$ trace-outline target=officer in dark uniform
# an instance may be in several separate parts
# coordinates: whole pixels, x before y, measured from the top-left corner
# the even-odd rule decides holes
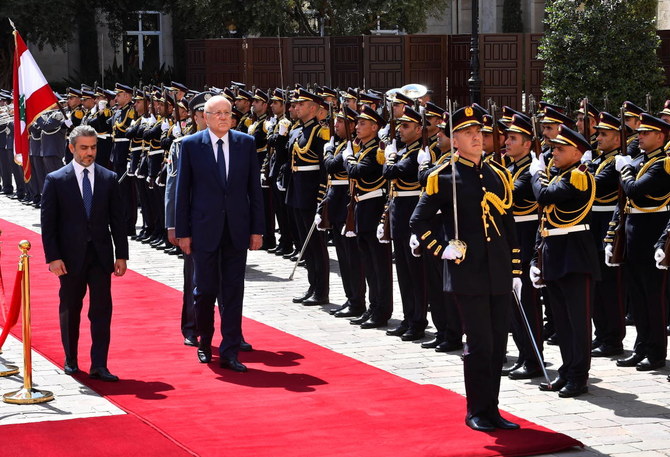
[[[477,431],[493,431],[497,428],[515,429],[519,426],[502,418],[498,409],[500,374],[505,354],[511,302],[511,288],[519,290],[521,270],[513,260],[519,257],[514,221],[510,210],[512,203],[512,189],[509,173],[494,161],[486,162],[482,160],[482,116],[469,105],[453,113],[453,144],[459,150],[452,160],[431,173],[427,181],[426,191],[422,196],[412,216],[410,223],[412,231],[420,241],[425,253],[445,260],[444,290],[453,294],[460,312],[467,342],[464,358],[464,369],[467,405],[466,425]],[[431,230],[431,221],[439,209],[443,213],[446,237],[439,240]],[[458,178],[457,195],[452,192],[452,166],[455,166]],[[457,227],[454,220],[454,198],[458,206]]]
[[[627,154],[634,158],[640,154],[639,140],[637,130],[639,128],[641,121],[641,114],[645,111],[641,108],[630,101],[624,101],[624,113],[626,125],[629,127],[631,133],[628,137],[627,144]]]
[[[238,130],[247,133],[250,125],[253,123],[251,106],[253,99],[253,95],[252,93],[240,88],[238,91],[234,101],[234,105],[242,114],[242,116],[238,123],[236,130]]]
[[[34,121],[28,129],[29,139],[29,157],[31,170],[40,169],[38,164],[36,168],[36,163],[40,160],[41,148],[41,137],[42,135],[40,123]],[[35,175],[31,172],[31,179],[26,184],[27,190],[26,195],[22,203],[26,205],[40,205],[41,189],[39,186],[39,179],[36,175],[40,173],[35,173]]]
[[[39,160],[38,181],[37,183],[41,193],[46,175],[62,167],[64,163],[64,155],[67,144],[66,134],[67,130],[62,123],[63,118],[62,113],[58,110],[52,110],[43,114],[39,119],[41,132],[41,151]]]
[[[598,154],[589,164],[590,171],[595,176],[596,192],[591,218],[591,229],[598,252],[601,269],[601,280],[594,283],[595,293],[593,312],[593,321],[595,329],[595,338],[592,344],[592,357],[609,357],[623,353],[623,340],[625,336],[625,317],[622,272],[620,267],[609,267],[604,263],[605,239],[608,235],[609,227],[618,200],[619,176],[615,168],[615,156],[621,151],[620,120],[607,112],[600,112],[599,121],[595,128],[597,132]]]
[[[530,327],[536,345],[541,355],[543,350],[542,331],[542,308],[539,291],[532,286],[529,275],[531,261],[535,253],[535,242],[538,230],[538,205],[532,188],[529,170],[532,158],[533,132],[531,120],[520,112],[512,116],[507,130],[506,157],[511,161],[507,168],[511,175],[514,188],[512,209],[521,250],[522,292],[519,298]],[[524,321],[517,307],[514,307],[514,317],[512,321],[512,334],[519,351],[519,356],[515,365],[509,370],[508,375],[510,379],[528,379],[541,376],[542,372]]]
[[[412,341],[423,338],[427,322],[426,278],[423,261],[412,254],[409,244],[410,237],[409,220],[419,199],[421,188],[418,178],[418,166],[417,157],[422,145],[422,116],[408,106],[404,106],[403,115],[397,119],[400,139],[406,146],[397,152],[386,154],[383,175],[391,184],[391,191],[387,205],[390,219],[390,231],[395,257],[395,262],[403,309],[403,319],[397,327],[386,332],[390,336],[400,336],[403,341]],[[383,223],[377,234],[380,241],[384,234]]]
[[[593,282],[601,279],[596,249],[590,230],[592,206],[596,192],[595,181],[587,166],[581,163],[582,155],[592,146],[578,133],[561,124],[557,136],[549,141],[553,144],[553,166],[548,176],[543,156],[534,157],[530,168],[533,190],[539,204],[543,206],[543,213],[538,236],[539,254],[530,270],[531,279],[536,287],[546,286],[563,363],[558,370],[558,377],[550,384],[540,383],[540,390],[558,391],[560,397],[576,397],[588,391],[587,384],[591,358],[591,310],[593,303]]]
[[[113,169],[110,161],[111,151],[113,143],[111,135],[112,129],[110,120],[113,114],[109,106],[109,102],[108,98],[110,94],[106,89],[100,88],[94,93],[95,107],[88,115],[86,123],[96,130],[98,139],[97,146],[96,164],[106,167],[104,168]]]
[[[358,254],[357,241],[355,237],[346,236],[347,229],[346,224],[348,217],[350,223],[355,221],[355,207],[351,206],[351,196],[349,191],[352,185],[346,172],[342,153],[347,144],[348,139],[346,133],[345,121],[348,125],[348,130],[350,134],[354,131],[357,113],[346,106],[342,111],[337,114],[334,126],[334,135],[326,146],[324,153],[324,166],[329,175],[328,188],[325,197],[318,208],[319,223],[323,223],[327,215],[327,221],[331,224],[334,242],[344,291],[347,298],[346,302],[333,313],[336,317],[358,317],[366,311],[364,267]]]
[[[369,307],[361,316],[350,321],[352,325],[360,325],[362,329],[385,327],[392,314],[393,306],[392,281],[392,268],[390,244],[380,244],[375,234],[379,221],[384,209],[386,180],[383,175],[383,155],[378,158],[379,144],[378,132],[385,125],[385,120],[375,111],[365,105],[358,116],[356,127],[356,143],[353,147],[347,146],[343,152],[344,164],[350,179],[355,179],[355,234],[346,233],[347,236],[356,235],[361,263],[363,265],[369,293],[368,297]]]
[[[290,156],[291,178],[287,192],[286,204],[292,208],[300,240],[299,245],[303,246],[314,221],[317,206],[325,193],[327,175],[322,166],[324,146],[327,140],[316,118],[316,114],[322,102],[322,98],[303,89],[299,89],[294,100],[297,118],[301,121],[302,128],[296,138],[287,145]],[[329,304],[329,260],[325,238],[322,233],[314,230],[305,250],[305,257],[309,283],[309,290],[303,295],[292,300],[307,306]]]
[[[129,150],[130,144],[129,140],[125,135],[127,129],[136,115],[132,105],[132,95],[133,91],[131,87],[120,83],[116,83],[115,88],[116,93],[115,102],[117,105],[117,109],[111,119],[113,145],[111,153],[111,161],[113,165],[113,169],[117,174],[121,178],[127,170],[129,159]],[[137,207],[136,194],[133,180],[125,179],[120,184],[121,198],[125,207],[125,215],[126,219],[125,223],[128,236],[135,236],[135,226],[137,219]]]
[[[585,130],[585,119],[588,119],[588,128],[589,136],[588,141],[591,146],[592,150],[597,150],[597,134],[595,127],[598,123],[599,115],[598,111],[590,102],[585,109],[584,100],[582,100],[581,105],[577,112],[577,131],[584,136]]]
[[[624,270],[631,293],[636,299],[632,308],[637,334],[633,355],[627,358],[618,360],[616,365],[627,367],[635,366],[638,371],[656,370],[664,366],[667,354],[666,315],[666,288],[667,271],[657,269],[654,262],[654,244],[666,226],[670,209],[670,181],[663,147],[670,130],[670,124],[643,112],[638,130],[641,155],[634,159],[629,156],[617,156],[615,167],[620,173],[621,185],[627,198],[625,223],[626,233],[626,254]],[[617,225],[621,223],[624,216],[615,211],[613,221]],[[606,256],[611,257],[612,247],[610,243],[606,248]]]

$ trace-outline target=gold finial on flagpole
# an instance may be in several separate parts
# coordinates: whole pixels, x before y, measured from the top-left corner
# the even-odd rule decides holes
[[[19,404],[31,404],[47,402],[54,399],[53,393],[49,391],[43,391],[32,388],[32,364],[31,341],[31,325],[30,294],[29,257],[28,252],[32,246],[28,240],[22,240],[19,244],[19,248],[22,252],[20,259],[20,268],[23,272],[22,289],[22,296],[23,314],[22,321],[24,356],[24,385],[22,389],[12,392],[3,395],[3,399],[6,403]]]

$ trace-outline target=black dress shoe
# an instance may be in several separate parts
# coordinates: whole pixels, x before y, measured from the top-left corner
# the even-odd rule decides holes
[[[362,323],[360,326],[363,329],[379,328],[387,326],[388,322],[387,320],[379,320],[372,318]]]
[[[220,361],[220,367],[232,370],[238,372],[244,372],[248,371],[246,366],[240,362],[237,358],[231,357],[229,358],[222,358]]]
[[[202,347],[204,348],[198,348],[197,353],[198,360],[202,363],[207,363],[211,362],[212,355],[211,350],[211,348],[206,348]]]
[[[289,251],[282,256],[285,259],[290,259],[295,256],[295,260],[293,260],[293,261],[297,260],[297,256],[299,253],[300,252],[296,249]]]
[[[312,296],[314,290],[308,289],[306,293],[303,295],[294,297],[292,300],[293,303],[301,303],[305,301],[307,299]]]
[[[594,348],[591,352],[592,357],[609,357],[622,354],[623,352],[623,347],[617,347],[603,344],[604,345]]]
[[[624,321],[626,326],[633,326],[635,325],[635,321],[632,315],[633,314],[627,314],[625,317]]]
[[[442,341],[437,338],[433,338],[435,339],[425,342],[421,343],[421,348],[428,349],[435,349]]]
[[[337,307],[330,310],[329,309],[329,314],[334,315],[338,312],[341,311],[350,306],[350,302],[347,300],[345,303]]]
[[[568,382],[563,388],[559,390],[558,395],[562,398],[567,398],[576,397],[588,392],[588,386],[585,384],[579,384],[571,382]]]
[[[67,375],[73,375],[79,372],[77,361],[75,359],[74,361],[66,359],[65,363],[64,364],[64,373]]]
[[[633,367],[645,359],[644,354],[634,353],[628,357],[623,359],[618,359],[615,364],[620,367]]]
[[[469,418],[466,418],[465,422],[467,426],[476,431],[487,432],[491,432],[496,430],[496,429],[492,422],[488,419],[484,417],[478,416],[474,416]]]
[[[329,300],[328,296],[318,297],[315,294],[305,300],[301,303],[305,306],[309,306],[324,305],[329,304]]]
[[[451,352],[463,349],[463,343],[457,342],[455,342],[457,343],[444,341],[445,342],[440,343],[435,349],[436,352],[441,352],[445,353],[447,352]]]
[[[243,338],[240,343],[240,345],[239,350],[243,352],[251,352],[253,349],[252,345],[244,340]]]
[[[408,331],[401,335],[401,340],[404,341],[415,341],[420,339],[424,337],[426,333],[422,330],[418,330],[410,329]]]
[[[291,247],[282,247],[277,250],[276,250],[274,254],[278,256],[282,256],[282,257],[293,252],[293,248]]]
[[[397,327],[390,329],[386,331],[386,335],[391,336],[401,336],[406,332],[409,330],[408,326],[402,324]]]
[[[198,347],[199,343],[198,342],[198,338],[195,336],[184,337],[184,345],[188,346],[197,347]]]
[[[503,367],[501,371],[501,376],[508,376],[511,372],[516,370],[522,367],[523,363],[517,361],[515,364],[509,367]]]
[[[541,382],[538,388],[542,391],[553,391],[551,392],[559,391],[566,386],[567,380],[559,376],[552,381],[550,385],[545,382]]]
[[[367,310],[359,317],[355,319],[350,320],[350,324],[353,325],[359,325],[365,322],[370,319],[371,315],[371,314],[370,310]]]
[[[666,362],[664,359],[660,360],[652,360],[647,357],[636,365],[636,371],[647,371],[656,370],[666,366]]]
[[[497,428],[500,429],[511,430],[515,430],[520,428],[519,424],[514,423],[505,419],[499,414],[497,416],[490,418],[490,422]]]
[[[510,372],[508,376],[511,379],[515,380],[526,379],[530,379],[538,377],[542,375],[542,370],[538,367],[534,368],[530,368],[524,364],[524,365]]]
[[[558,339],[558,335],[555,333],[548,338],[547,337],[546,343],[549,345],[553,345],[555,346],[559,344]]]
[[[90,378],[94,379],[98,379],[102,381],[109,382],[114,382],[119,381],[118,377],[110,373],[106,367],[99,367],[97,368],[91,368],[89,375]]]
[[[270,253],[274,254],[279,248],[280,250],[280,245],[279,247],[278,245],[271,248],[267,249],[267,252]]]
[[[361,308],[348,306],[350,307],[348,307],[335,313],[334,316],[338,318],[351,317],[355,317],[360,316],[367,310],[363,307]]]

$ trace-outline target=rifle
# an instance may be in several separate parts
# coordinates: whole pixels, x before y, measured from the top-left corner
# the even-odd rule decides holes
[[[587,142],[591,145],[590,134],[590,124],[588,106],[589,102],[586,96],[583,100],[583,107],[584,111],[583,120],[583,135]]]
[[[617,227],[615,227],[613,239],[613,250],[610,262],[614,264],[620,264],[624,262],[625,258],[625,249],[626,241],[625,224],[627,216],[625,210],[626,200],[626,196],[621,185],[619,183],[617,206],[619,217],[619,223]],[[620,132],[621,152],[622,156],[627,154],[627,139],[625,119],[625,110],[623,104],[620,111],[620,117],[621,127]]]
[[[492,101],[491,104],[492,128],[493,142],[493,160],[500,164],[503,164],[501,153],[500,139],[499,134],[499,129],[498,129],[496,113],[497,107],[496,103]]]
[[[540,130],[538,124],[537,114],[533,114],[532,118],[533,140],[533,151],[538,160],[542,154],[542,142],[539,134]],[[536,247],[536,267],[541,271],[543,271],[542,251],[544,243],[544,239],[540,237],[540,241]],[[538,202],[538,207],[537,211],[538,213],[539,229],[541,234],[543,227],[543,222],[544,208]],[[544,284],[544,280],[540,278],[537,285]]]
[[[603,100],[603,106],[604,106],[603,110],[607,112],[609,112],[609,98],[607,93],[606,93]]]
[[[318,228],[323,230],[332,228],[332,224],[329,218],[329,201],[322,201],[320,206],[321,210],[321,222],[318,227]],[[334,138],[335,133],[334,124],[334,115],[333,104],[329,102],[329,113],[328,126],[329,130],[330,138]],[[345,123],[347,122],[346,115],[346,110],[345,113]],[[330,187],[330,182],[326,191],[327,192]]]
[[[355,231],[355,218],[356,196],[355,180],[350,177],[349,180],[349,187],[350,199],[347,205],[347,213],[345,223],[345,233],[349,232],[354,233]],[[345,143],[351,140],[351,135],[348,118],[346,114],[346,106],[344,112]]]
[[[646,111],[647,113],[651,113],[651,94],[649,93],[647,93],[645,99],[645,105]]]

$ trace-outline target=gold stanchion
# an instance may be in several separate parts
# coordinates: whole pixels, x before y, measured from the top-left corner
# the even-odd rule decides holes
[[[20,267],[23,271],[22,298],[23,311],[22,323],[24,355],[24,387],[17,391],[8,393],[3,395],[3,399],[6,403],[21,404],[31,404],[47,402],[54,399],[53,393],[49,391],[42,391],[33,388],[32,383],[31,331],[30,290],[29,263],[29,257],[28,252],[31,247],[30,241],[24,240],[19,243],[19,248],[22,252],[20,259]]]

